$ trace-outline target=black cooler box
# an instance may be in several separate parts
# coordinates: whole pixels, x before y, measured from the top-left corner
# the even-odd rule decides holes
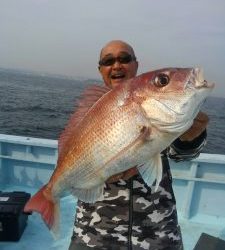
[[[30,198],[32,196],[28,193],[24,192],[1,192],[0,190],[0,241],[18,241],[20,238],[27,224],[28,214],[24,213],[23,209],[26,203]]]

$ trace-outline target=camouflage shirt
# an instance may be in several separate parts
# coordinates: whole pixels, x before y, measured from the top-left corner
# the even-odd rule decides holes
[[[69,250],[95,249],[114,250],[141,250],[145,249],[158,250],[170,250],[183,249],[180,229],[178,224],[176,207],[176,203],[172,187],[172,179],[169,165],[167,157],[163,155],[163,176],[158,189],[155,193],[154,187],[147,186],[139,175],[133,177],[126,181],[122,180],[109,184],[105,184],[104,194],[104,198],[94,204],[90,204],[79,201],[78,200],[74,230]],[[189,158],[182,147],[180,155],[177,150],[177,144],[167,150],[167,155],[176,160],[181,160],[181,155],[184,154],[186,159],[192,158],[198,155],[200,150],[205,143],[205,135],[200,138],[197,146],[189,152]]]

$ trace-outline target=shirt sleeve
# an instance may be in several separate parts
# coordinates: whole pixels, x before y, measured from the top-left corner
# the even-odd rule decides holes
[[[174,160],[178,162],[178,161],[191,160],[199,156],[200,153],[204,146],[205,146],[206,142],[207,133],[206,130],[204,132],[192,141],[191,142],[185,141],[181,141],[179,138],[174,141],[166,150],[166,153],[169,158]]]

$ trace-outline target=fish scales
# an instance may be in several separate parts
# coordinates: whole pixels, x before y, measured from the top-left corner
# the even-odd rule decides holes
[[[87,202],[94,202],[102,197],[104,183],[109,177],[135,166],[147,185],[152,186],[154,182],[156,191],[162,176],[162,164],[160,154],[174,140],[190,128],[205,99],[215,86],[204,80],[201,69],[195,68],[167,68],[146,73],[125,82],[110,90],[104,87],[93,87],[84,97],[80,104],[78,109],[71,118],[59,141],[59,155],[56,168],[47,184],[43,187],[29,200],[24,209],[25,212],[37,211],[41,214],[43,219],[53,234],[57,237],[59,230],[59,199],[67,191],[71,192],[75,197]]]
[[[70,170],[62,173],[55,184],[56,185],[62,185],[57,183],[58,182],[63,183],[63,187],[67,182],[67,178],[70,179],[77,180],[76,185],[77,188],[86,188],[94,186],[98,183],[102,182],[102,175],[106,175],[104,179],[109,177],[110,173],[107,174],[106,170],[101,167],[103,165],[119,152],[119,149],[123,148],[130,144],[133,140],[139,136],[141,128],[145,125],[149,125],[146,118],[140,115],[137,105],[133,105],[133,109],[127,106],[116,107],[118,102],[116,99],[114,102],[110,102],[111,105],[106,105],[102,106],[99,102],[100,109],[96,108],[97,112],[102,112],[102,115],[90,114],[89,117],[95,119],[92,123],[88,122],[82,122],[82,133],[79,133],[79,136],[76,136],[76,142],[79,146],[71,149],[67,156],[72,155],[77,157],[70,157],[73,161],[73,163],[68,163]],[[101,126],[99,126],[100,120],[101,122]],[[117,172],[115,168],[113,172]],[[92,181],[96,181],[92,185]],[[96,117],[100,118],[97,121]],[[130,130],[130,133],[125,132]],[[129,168],[130,164],[126,167]],[[110,113],[107,109],[110,109]],[[118,169],[121,171],[124,169]],[[83,180],[80,183],[79,180]]]

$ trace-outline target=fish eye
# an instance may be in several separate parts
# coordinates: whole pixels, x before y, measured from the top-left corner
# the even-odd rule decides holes
[[[168,84],[170,80],[169,76],[163,73],[161,73],[157,75],[154,80],[154,85],[158,87],[163,87],[167,85],[168,85]]]

